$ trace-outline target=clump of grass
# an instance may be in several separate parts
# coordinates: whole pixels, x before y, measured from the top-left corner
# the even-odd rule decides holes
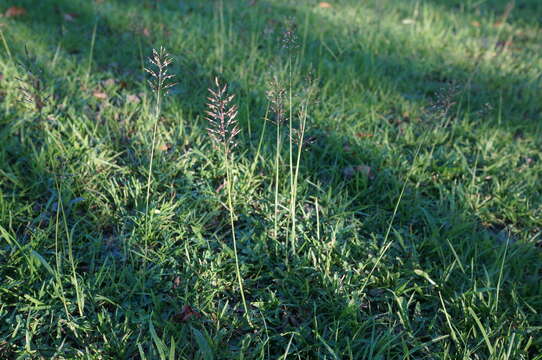
[[[221,151],[226,171],[226,184],[227,190],[228,206],[234,251],[236,273],[245,314],[247,321],[251,324],[250,318],[244,292],[243,283],[240,270],[234,221],[234,211],[232,199],[232,182],[231,165],[233,162],[233,154],[232,150],[237,146],[235,139],[240,131],[237,122],[238,109],[237,105],[231,103],[236,95],[228,95],[228,88],[227,84],[221,85],[217,77],[214,80],[215,89],[208,88],[211,95],[208,99],[207,109],[206,113],[209,124],[207,130],[214,143],[215,149]]]
[[[153,123],[152,142],[150,152],[150,157],[146,189],[145,212],[146,224],[145,249],[147,249],[148,234],[150,224],[149,213],[150,191],[154,157],[158,124],[162,109],[163,96],[167,94],[169,89],[177,83],[172,81],[174,75],[168,73],[168,67],[174,61],[162,46],[159,50],[153,49],[152,55],[149,59],[151,66],[143,69],[152,76],[148,82],[155,95],[154,111],[152,115]]]

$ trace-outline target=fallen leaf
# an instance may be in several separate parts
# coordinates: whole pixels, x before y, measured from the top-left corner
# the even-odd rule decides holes
[[[103,86],[106,87],[110,87],[114,86],[116,82],[115,79],[111,78],[108,79],[102,82]]]
[[[107,99],[108,96],[107,95],[105,92],[99,90],[95,90],[93,93],[93,96],[98,99],[103,100]]]
[[[352,166],[345,167],[342,172],[344,177],[348,179],[354,177],[357,173],[362,174],[366,177],[371,180],[375,178],[375,176],[371,167],[367,165],[362,164],[354,167]]]
[[[323,8],[332,8],[332,5],[330,3],[326,2],[320,2],[318,6],[318,7]]]
[[[163,151],[163,152],[167,151],[171,149],[171,145],[169,144],[161,144],[158,148],[159,151]]]
[[[374,178],[374,174],[371,167],[366,165],[360,165],[356,167],[356,172],[358,172],[364,174],[367,178],[372,179]]]
[[[24,8],[16,6],[11,6],[13,7],[8,8],[5,13],[5,17],[16,17],[21,16],[26,14],[26,10]]]
[[[407,25],[411,25],[415,24],[416,21],[415,20],[410,18],[407,18],[402,20],[402,24]]]
[[[357,137],[362,139],[365,138],[369,138],[374,136],[374,134],[368,133],[367,133],[360,132],[356,134]]]
[[[79,16],[78,14],[72,13],[65,13],[63,16],[66,21],[70,22],[74,22]]]
[[[225,179],[215,190],[216,193],[218,193],[222,191],[225,187],[227,184],[227,180]]]
[[[496,48],[502,50],[500,51],[505,51],[509,49],[512,45],[513,43],[513,39],[511,35],[506,41],[498,41],[496,44]]]
[[[130,94],[126,96],[126,100],[128,103],[132,103],[137,104],[141,102],[140,98],[136,95],[135,95]]]
[[[472,21],[471,24],[472,25],[475,27],[480,27],[481,25],[479,21]]]
[[[198,319],[202,316],[199,312],[195,311],[192,307],[188,305],[184,305],[181,312],[174,315],[172,320],[175,322],[184,322],[188,321],[192,319]]]

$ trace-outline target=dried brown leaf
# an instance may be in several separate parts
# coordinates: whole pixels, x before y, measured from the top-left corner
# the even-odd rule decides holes
[[[332,5],[328,2],[320,2],[318,5],[319,8],[332,8]]]
[[[8,8],[5,13],[5,17],[16,17],[24,15],[27,13],[26,9],[18,6],[13,6],[9,8]]]
[[[101,100],[106,100],[108,97],[106,93],[100,90],[96,90],[93,92],[93,96],[98,99]]]
[[[180,323],[185,322],[194,319],[198,319],[202,317],[202,315],[198,312],[188,305],[184,305],[181,312],[174,315],[172,321]]]
[[[141,102],[140,98],[136,95],[130,94],[126,96],[126,100],[128,103],[132,103],[137,104]]]
[[[63,17],[65,18],[63,19],[69,22],[75,22],[79,16],[78,14],[74,13],[64,13]]]
[[[358,165],[355,170],[360,173],[361,173],[367,177],[367,178],[372,179],[374,178],[374,174],[371,167],[366,165]]]
[[[370,138],[374,136],[374,134],[370,133],[366,133],[360,132],[356,134],[357,137],[361,139],[368,138]]]

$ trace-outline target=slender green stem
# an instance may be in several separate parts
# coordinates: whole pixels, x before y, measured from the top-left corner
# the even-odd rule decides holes
[[[78,280],[77,279],[77,274],[73,252],[73,232],[69,231],[67,219],[61,199],[60,185],[57,185],[57,190],[59,193],[59,197],[57,209],[57,217],[59,212],[61,211],[64,228],[65,233],[67,238],[68,248],[68,259],[71,267],[72,273],[72,283],[75,290],[76,300],[80,316],[83,317],[84,315],[84,295]]]
[[[147,258],[148,246],[148,238],[150,233],[150,229],[152,220],[152,213],[149,215],[150,190],[154,157],[158,123],[160,116],[161,112],[162,92],[159,87],[156,92],[156,99],[154,115],[153,133],[152,137],[151,150],[148,173],[146,189],[145,221],[146,221],[145,248],[145,259]],[[159,77],[163,76],[161,68],[159,71]]]
[[[294,181],[293,158],[293,140],[292,138],[293,122],[292,85],[292,58],[290,54],[288,63],[289,71],[289,127],[290,131],[289,138],[289,151],[290,185],[290,216],[292,223],[295,223],[295,207],[293,195],[294,189]],[[295,254],[295,227],[292,227],[292,231],[290,235],[291,243],[292,248]]]
[[[13,59],[10,49],[4,36],[4,34],[1,28],[0,29],[0,36],[2,40],[3,44],[4,47],[7,54],[9,58],[12,63],[14,62]]]
[[[292,199],[292,236],[292,249],[294,253],[296,252],[295,243],[294,243],[296,231],[296,220],[295,211],[297,199],[297,191],[299,172],[300,163],[303,146],[305,130],[307,115],[307,105],[308,101],[307,99],[304,108],[302,111],[302,122],[300,126],[300,132],[296,163],[292,189],[291,193]]]
[[[67,321],[71,318],[64,296],[64,290],[61,278],[62,272],[62,262],[61,253],[59,250],[59,237],[60,219],[61,187],[60,183],[55,179],[55,183],[57,190],[57,201],[55,221],[55,249],[56,267],[56,271],[55,276],[59,289],[56,291],[60,291],[59,297],[61,298],[65,312]]]
[[[95,44],[96,35],[98,23],[98,19],[96,18],[95,24],[93,30],[89,55],[88,62],[87,72],[86,77],[86,84],[89,81],[92,68],[93,55]]]
[[[252,326],[245,297],[242,277],[241,277],[239,261],[238,255],[237,244],[234,221],[234,213],[232,197],[232,177],[230,168],[229,155],[229,149],[227,144],[224,149],[224,153],[226,169],[228,201],[228,207],[230,218],[230,222],[232,234],[232,239],[234,251],[235,264],[236,268],[236,273],[240,290],[243,306],[246,318],[251,327]]]
[[[224,65],[225,43],[225,39],[224,39],[226,35],[225,29],[224,14],[224,5],[223,0],[220,0],[219,5],[219,30],[217,34],[219,46],[220,72],[221,74],[223,71]]]
[[[280,169],[279,170],[280,149],[281,145],[280,136],[280,121],[277,121],[276,132],[276,146],[275,169],[275,195],[274,218],[274,234],[275,240],[278,240],[278,216],[279,212],[278,205],[279,175]]]

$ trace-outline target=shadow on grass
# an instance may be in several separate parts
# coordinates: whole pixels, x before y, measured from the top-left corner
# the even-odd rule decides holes
[[[535,0],[520,1],[508,0],[496,0],[480,2],[473,2],[469,3],[461,0],[428,0],[426,3],[435,5],[447,11],[459,11],[463,13],[474,15],[491,16],[497,21],[501,21],[505,15],[508,21],[515,25],[525,25],[533,27],[539,27],[542,23],[542,4]],[[539,13],[539,16],[532,16]]]

